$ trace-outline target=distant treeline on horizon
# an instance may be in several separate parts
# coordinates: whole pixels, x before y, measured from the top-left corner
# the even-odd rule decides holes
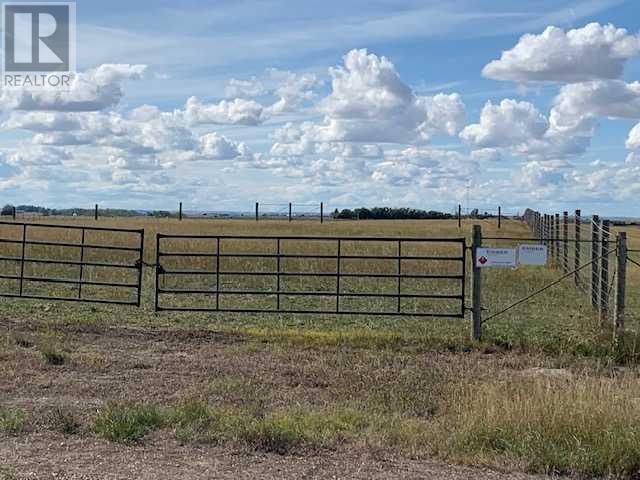
[[[451,214],[433,210],[429,211],[411,208],[400,208],[380,207],[368,208],[362,207],[354,209],[344,209],[340,211],[337,208],[333,213],[333,218],[338,219],[358,219],[362,220],[371,219],[450,219],[455,217]]]
[[[411,208],[372,207],[374,208],[361,207],[353,209],[335,209],[330,216],[335,219],[354,220],[393,219],[451,219],[457,217],[452,214],[434,210],[426,210]],[[80,208],[71,208],[59,209],[30,205],[16,205],[14,211],[24,214],[32,214],[44,216],[94,216],[94,209]],[[110,217],[128,217],[139,216],[162,217],[177,217],[177,211],[159,210],[142,210],[99,208],[99,216]],[[0,215],[9,216],[13,214],[14,205],[6,204],[1,210]],[[244,217],[246,212],[237,212],[221,214],[219,215],[227,218]],[[480,218],[491,215],[487,213],[481,214],[475,209],[470,216]],[[192,217],[199,216],[216,215],[216,211],[204,213],[191,214]]]

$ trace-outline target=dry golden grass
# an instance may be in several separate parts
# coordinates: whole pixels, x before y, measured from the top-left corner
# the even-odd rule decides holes
[[[154,271],[145,268],[142,308],[1,299],[0,314],[7,330],[44,330],[33,342],[0,341],[5,380],[27,390],[15,396],[15,403],[37,391],[55,369],[58,380],[78,395],[90,411],[80,414],[85,430],[119,441],[133,442],[160,428],[184,442],[240,443],[257,449],[287,452],[301,448],[339,448],[345,443],[417,457],[436,455],[452,461],[515,467],[535,472],[635,476],[640,466],[637,365],[640,342],[632,331],[618,343],[611,342],[611,331],[597,321],[586,296],[569,280],[484,325],[484,342],[470,343],[468,320],[364,316],[258,314],[160,313],[153,312]],[[139,218],[102,219],[96,225],[145,229],[145,261],[155,262],[155,233],[192,234],[469,237],[472,221],[466,221],[460,231],[455,221],[372,221],[320,223],[308,221],[187,220]],[[552,266],[483,271],[485,317],[558,278],[562,271]],[[481,221],[485,236],[530,236],[523,223],[507,220],[498,232],[495,220]],[[57,338],[53,350],[65,353],[63,365],[51,365],[39,354],[51,328],[69,332]],[[396,273],[394,261],[345,262],[343,271]],[[274,290],[273,279],[228,277],[222,287]],[[274,271],[273,260],[239,260],[220,265],[223,270]],[[345,290],[395,292],[396,282],[358,280],[342,286]],[[242,240],[223,246],[222,252],[273,252],[275,245]],[[335,272],[335,261],[308,260],[286,265],[292,271]],[[294,290],[335,289],[333,278],[295,280],[285,286]],[[429,262],[426,266],[407,261],[405,272],[458,273],[447,262]],[[213,252],[216,242],[195,240],[168,244],[167,250]],[[212,258],[163,262],[165,268],[213,270]],[[129,281],[131,272],[87,268],[83,278]],[[335,243],[313,244],[289,242],[286,252],[333,253]],[[28,273],[77,278],[78,267],[33,266]],[[407,292],[455,292],[455,285],[405,282]],[[448,255],[457,247],[421,243],[412,254]],[[173,286],[215,289],[211,279],[188,277]],[[30,254],[74,258],[68,249],[34,247]],[[135,240],[99,233],[90,242],[129,245]],[[235,299],[236,304],[273,308],[273,297]],[[99,261],[124,261],[121,254],[105,250],[84,258]],[[92,392],[94,374],[116,379],[98,395]],[[630,302],[634,302],[640,271],[629,267]],[[394,256],[394,244],[373,244],[370,251]],[[640,229],[628,229],[631,247],[640,248]],[[222,348],[211,334],[223,334],[238,341]],[[48,220],[60,224],[97,223],[76,218]],[[18,238],[14,227],[1,227],[0,238]],[[355,304],[364,308],[390,308],[384,301]],[[549,376],[533,367],[559,367],[558,377]],[[77,232],[68,232],[54,241],[78,242]],[[363,254],[363,246],[345,244],[345,252]],[[41,230],[34,239],[53,240],[52,231]],[[514,245],[518,242],[486,240],[486,245]],[[195,306],[196,298],[168,298]],[[631,331],[637,319],[634,308],[629,308]],[[625,374],[617,376],[617,364],[626,364]],[[312,299],[304,299],[306,308],[318,308]],[[107,289],[96,289],[95,295],[111,295]],[[162,342],[150,352],[143,349],[154,342]],[[44,293],[63,292],[47,285]],[[434,308],[429,302],[413,308]],[[182,335],[178,341],[168,334]]]

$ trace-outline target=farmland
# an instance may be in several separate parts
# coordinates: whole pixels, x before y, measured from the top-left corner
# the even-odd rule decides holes
[[[228,478],[338,477],[385,478],[526,478],[528,474],[605,475],[634,476],[640,466],[640,425],[636,309],[640,306],[631,286],[638,286],[640,269],[629,269],[629,314],[627,335],[613,344],[610,330],[598,321],[586,297],[572,285],[572,278],[484,325],[483,341],[469,340],[469,319],[358,315],[254,313],[154,312],[154,269],[144,268],[141,307],[12,299],[0,299],[0,478],[27,478],[28,473],[113,478],[133,472],[139,477]],[[99,220],[99,226],[145,229],[145,262],[155,263],[155,233],[213,235],[301,235],[455,237],[470,234],[473,221],[465,221],[461,231],[452,220],[313,222],[309,221],[177,220],[123,218]],[[556,268],[525,267],[514,270],[490,270],[484,274],[483,304],[489,315],[562,276]],[[523,223],[508,219],[498,232],[495,220],[482,220],[484,236],[530,236]],[[361,292],[375,287],[392,292],[395,283],[357,281],[348,287]],[[265,279],[229,278],[235,288],[267,288]],[[406,284],[410,291],[452,292],[451,285]],[[389,266],[375,260],[348,268],[384,273]],[[332,288],[326,278],[291,285],[293,289]],[[417,253],[445,255],[450,247],[423,244]],[[209,269],[208,259],[196,259],[176,267]],[[202,252],[212,246],[196,240],[178,247]],[[71,286],[40,286],[55,296],[70,293]],[[297,266],[312,271],[333,268],[315,260]],[[180,281],[185,285],[211,287],[206,281],[191,276]],[[629,228],[630,246],[640,247],[640,232]],[[453,273],[445,262],[434,262],[432,272]],[[271,268],[246,261],[226,268]],[[378,306],[362,300],[353,307],[387,308],[384,298]],[[104,280],[98,268],[84,272],[87,279]],[[117,253],[106,252],[92,260],[114,259]],[[73,231],[55,241],[78,241]],[[123,282],[130,281],[131,271],[115,274]],[[65,275],[60,266],[50,265],[50,274]],[[65,225],[84,221],[78,218],[55,220]],[[431,304],[407,304],[406,308],[428,308]],[[406,270],[417,272],[421,267],[409,262]],[[258,306],[267,308],[273,298],[264,298]],[[260,247],[234,244],[243,251]],[[497,241],[486,244],[509,245],[515,242]],[[2,236],[18,235],[8,227]],[[188,307],[191,296],[178,299]],[[313,307],[313,298],[299,300]],[[391,247],[378,245],[377,253]],[[233,302],[257,300],[241,297]],[[1,285],[11,289],[11,279]]]

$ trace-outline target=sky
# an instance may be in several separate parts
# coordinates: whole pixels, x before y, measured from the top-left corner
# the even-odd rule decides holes
[[[241,1],[81,1],[77,2],[77,75],[70,91],[55,94],[2,88],[0,94],[0,203],[89,208],[176,209],[179,201],[188,210],[251,210],[256,202],[280,205],[324,202],[326,209],[381,206],[401,206],[452,211],[459,205],[516,213],[530,207],[545,211],[574,210],[611,216],[640,216],[640,5],[637,0],[535,1],[457,0],[451,1]]]

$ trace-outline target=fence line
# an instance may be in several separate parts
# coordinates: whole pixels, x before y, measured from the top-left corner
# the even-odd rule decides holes
[[[573,229],[570,229],[571,219],[568,210],[562,213],[544,214],[528,208],[523,218],[529,227],[549,249],[549,257],[558,268],[567,274],[571,264],[575,286],[590,298],[591,306],[602,322],[607,323],[612,320],[615,333],[620,334],[624,328],[624,316],[626,268],[620,266],[627,262],[626,235],[619,233],[613,241],[611,237],[611,222],[607,219],[602,219],[597,215],[593,215],[587,223],[582,222],[582,213],[580,209],[575,210],[573,217]],[[590,240],[583,239],[584,227],[588,227],[590,231]],[[611,264],[609,258],[615,254],[616,261]],[[587,263],[582,263],[585,257],[591,260]],[[615,249],[609,246],[615,242]],[[591,269],[583,268],[587,264]],[[569,230],[573,230],[572,236]]]

